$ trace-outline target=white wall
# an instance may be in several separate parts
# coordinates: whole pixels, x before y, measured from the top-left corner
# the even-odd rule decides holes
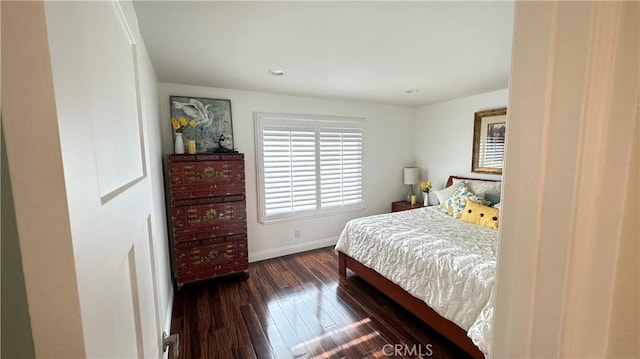
[[[249,254],[250,261],[255,261],[304,250],[334,244],[345,223],[352,218],[390,211],[390,202],[403,199],[406,189],[402,182],[402,167],[412,165],[413,155],[413,108],[407,107],[373,104],[369,103],[285,95],[160,83],[159,88],[161,110],[160,119],[165,154],[172,154],[173,148],[170,124],[170,95],[231,99],[234,142],[234,146],[245,155],[247,198]],[[364,173],[365,189],[365,210],[342,214],[264,225],[258,222],[254,129],[254,112],[271,112],[303,114],[353,116],[366,118],[364,140],[365,169]],[[295,229],[300,229],[301,238],[294,238]]]
[[[414,144],[414,153],[416,164],[420,169],[420,176],[421,180],[431,179],[435,190],[443,188],[449,175],[456,175],[469,176],[477,178],[500,178],[499,175],[476,174],[471,172],[473,131],[474,127],[474,113],[478,111],[503,107],[507,107],[508,95],[508,88],[458,99],[417,107],[415,111]]]

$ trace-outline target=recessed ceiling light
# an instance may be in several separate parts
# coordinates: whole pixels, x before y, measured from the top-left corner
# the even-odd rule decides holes
[[[269,70],[268,73],[274,76],[280,76],[284,75],[284,71],[276,69],[271,69],[273,70]]]
[[[411,89],[406,91],[405,92],[405,93],[410,94],[416,93],[419,92],[419,89]]]

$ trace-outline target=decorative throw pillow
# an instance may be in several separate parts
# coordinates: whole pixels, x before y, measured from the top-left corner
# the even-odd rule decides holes
[[[494,229],[498,229],[499,221],[499,210],[494,208],[488,207],[472,201],[467,199],[462,215],[460,219],[463,221],[483,226]]]
[[[474,180],[470,179],[453,179],[453,183],[462,182],[466,184],[472,192],[473,191],[476,195],[486,198],[486,193],[501,194],[501,181]]]
[[[463,183],[461,183],[457,190],[453,194],[450,198],[440,205],[440,209],[444,210],[448,214],[453,216],[456,218],[460,218],[465,207],[467,200],[480,203],[484,205],[490,203],[483,198],[476,195]]]
[[[499,203],[500,201],[500,194],[486,193],[484,196],[484,197],[487,201],[491,202],[490,205],[494,205]]]
[[[432,192],[436,194],[440,204],[444,203],[447,199],[449,199],[458,188],[463,182],[454,182],[452,185],[441,190],[435,191]]]

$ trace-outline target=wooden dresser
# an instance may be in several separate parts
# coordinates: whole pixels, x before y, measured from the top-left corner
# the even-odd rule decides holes
[[[237,273],[247,273],[248,265],[247,230],[245,189],[244,155],[236,153],[230,154],[213,154],[203,153],[192,155],[168,155],[167,160],[167,174],[169,196],[167,205],[173,273],[177,287],[181,288],[184,284]]]

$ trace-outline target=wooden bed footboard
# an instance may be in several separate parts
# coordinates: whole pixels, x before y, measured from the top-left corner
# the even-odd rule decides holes
[[[375,271],[365,266],[356,260],[343,253],[338,251],[339,266],[338,270],[340,277],[346,277],[346,269],[348,268],[370,284],[382,292],[404,308],[444,336],[474,358],[484,358],[484,354],[475,346],[464,330],[454,323],[448,320],[440,315],[432,309],[423,301],[415,297],[394,283]]]

